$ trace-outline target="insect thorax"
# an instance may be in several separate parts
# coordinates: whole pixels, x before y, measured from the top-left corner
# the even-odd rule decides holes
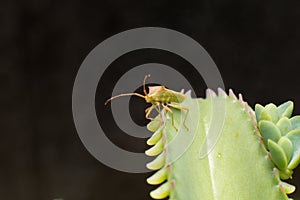
[[[149,87],[149,93],[146,98],[146,101],[150,103],[157,103],[155,102],[163,103],[165,104],[174,102],[175,103],[180,103],[185,99],[185,95],[181,93],[177,92],[167,89],[163,86],[152,86],[154,87]]]

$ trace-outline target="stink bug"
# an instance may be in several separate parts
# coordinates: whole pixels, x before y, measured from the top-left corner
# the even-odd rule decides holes
[[[176,109],[183,110],[187,111],[184,120],[183,125],[188,129],[185,123],[189,109],[175,104],[173,103],[180,103],[184,101],[185,97],[185,95],[179,92],[167,89],[165,86],[149,86],[149,93],[147,93],[145,84],[148,77],[150,77],[150,74],[149,74],[145,76],[143,83],[143,90],[145,95],[144,95],[137,93],[131,93],[121,94],[113,97],[107,100],[104,104],[106,105],[112,100],[119,97],[124,96],[137,96],[143,98],[144,98],[147,103],[151,103],[152,105],[145,110],[145,115],[146,119],[152,120],[154,119],[150,117],[151,110],[155,109],[160,113],[160,106],[172,115],[172,125],[175,129],[177,132],[177,129],[174,124],[174,122],[173,111],[169,108],[172,107]]]

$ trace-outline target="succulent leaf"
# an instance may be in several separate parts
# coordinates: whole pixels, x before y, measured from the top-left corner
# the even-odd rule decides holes
[[[286,171],[279,171],[280,178],[283,180],[286,180],[292,178],[293,170],[291,170],[287,168],[287,169],[284,170]]]
[[[159,154],[163,151],[164,147],[164,145],[163,138],[161,138],[154,146],[149,149],[145,151],[145,154],[149,156],[155,156]]]
[[[296,129],[300,129],[300,116],[295,116],[290,119],[292,125],[292,129],[295,130]]]
[[[294,106],[292,101],[288,101],[284,103],[279,106],[278,105],[279,117],[285,117],[290,118],[292,114],[293,108]]]
[[[288,166],[289,169],[293,169],[297,167],[300,162],[300,129],[298,129],[290,132],[285,136],[290,139],[290,140],[293,144],[293,155],[291,160]]]
[[[165,154],[164,152],[162,153],[154,159],[154,160],[147,164],[147,168],[153,170],[157,170],[161,168],[165,165]]]
[[[155,185],[160,184],[166,180],[167,178],[168,173],[167,171],[167,167],[165,167],[161,169],[155,173],[150,177],[147,180],[148,183],[152,185]]]
[[[150,196],[155,199],[163,199],[169,196],[170,192],[170,187],[171,187],[169,182],[167,182],[165,183],[150,193]]]
[[[261,120],[267,120],[271,121],[275,123],[279,120],[279,112],[277,106],[272,103],[271,103],[267,105],[266,105],[264,109],[261,114]]]
[[[291,121],[286,117],[282,117],[276,124],[276,125],[280,130],[281,131],[281,135],[284,135],[290,131],[292,127]]]
[[[278,140],[278,145],[281,146],[284,151],[287,158],[288,163],[289,162],[293,154],[293,145],[291,141],[286,137],[281,137],[279,141]]]
[[[258,125],[259,125],[259,129],[264,141],[266,147],[268,147],[268,141],[269,139],[275,142],[276,142],[280,139],[281,135],[279,128],[273,123],[273,122],[265,120],[261,120]]]
[[[264,107],[262,105],[258,104],[256,104],[255,107],[255,113],[257,122],[258,122],[262,119],[260,119],[261,113],[264,109]]]
[[[279,112],[275,105],[270,104],[267,109],[257,104],[255,112],[260,132],[256,129],[257,124],[253,116],[253,111],[242,99],[238,100],[231,90],[230,96],[226,96],[223,92],[219,91],[218,96],[212,91],[208,91],[208,97],[205,99],[192,99],[189,97],[180,105],[190,110],[186,120],[189,131],[182,127],[181,122],[186,113],[173,109],[175,125],[179,128],[177,133],[172,126],[172,119],[168,113],[159,126],[165,126],[158,139],[147,142],[155,145],[159,142],[162,136],[166,139],[164,145],[165,151],[160,154],[153,162],[157,159],[160,160],[160,167],[162,168],[146,180],[151,184],[164,184],[149,194],[152,198],[161,199],[169,196],[169,200],[212,200],[250,199],[288,200],[287,193],[293,192],[293,186],[286,185],[278,178],[287,179],[291,177],[293,171],[287,168],[288,162],[288,157],[295,157],[291,153],[291,143],[294,144],[289,137],[282,137],[281,131],[286,129],[285,121],[279,122]],[[221,111],[212,109],[217,106],[221,99],[225,100],[226,106],[225,121],[218,141],[206,157],[200,158],[200,150],[211,126],[216,126],[219,124],[213,124],[211,118],[215,115],[219,115]],[[183,135],[187,136],[196,133],[195,137],[191,145],[183,151],[178,148],[180,144],[173,142],[178,136]],[[270,153],[273,163],[266,160],[266,149],[261,146],[259,139],[262,136],[267,143],[266,146],[270,146]],[[273,162],[278,169],[276,169],[277,173],[270,173],[274,167]],[[201,111],[199,117],[194,111],[199,109]],[[211,140],[206,140],[205,145],[210,145]],[[158,159],[162,155],[166,159]],[[157,169],[158,165],[151,167]],[[292,152],[295,152],[292,146]]]
[[[283,188],[285,193],[288,194],[290,194],[294,192],[296,188],[294,188],[296,187],[292,185],[285,182],[282,182],[280,183]]]
[[[160,127],[157,129],[156,130],[152,136],[147,140],[147,144],[150,145],[154,145],[161,139],[162,135],[162,127]],[[152,129],[150,130],[154,130],[156,129]],[[152,126],[151,128],[153,128]]]
[[[283,149],[283,148],[273,141],[269,139],[268,142],[268,147],[270,151],[271,157],[272,160],[277,168],[281,170],[285,170],[287,166],[287,158]]]
[[[264,111],[263,109],[260,115],[260,120],[271,121],[272,121],[272,118],[268,112],[264,109]]]
[[[161,123],[161,118],[160,120],[159,114],[156,118],[149,123],[147,125],[147,129],[152,132],[154,132],[160,127]]]

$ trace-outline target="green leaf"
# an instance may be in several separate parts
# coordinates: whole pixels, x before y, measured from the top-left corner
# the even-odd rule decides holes
[[[286,137],[281,137],[279,141],[278,140],[278,145],[281,146],[284,151],[287,158],[288,163],[289,162],[293,154],[293,145],[291,141]]]
[[[284,103],[279,106],[278,105],[279,117],[285,117],[290,118],[292,114],[293,110],[293,108],[294,106],[292,101],[288,101]]]
[[[152,161],[146,165],[147,168],[153,170],[157,170],[161,168],[165,165],[165,153],[163,152]]]
[[[290,121],[287,117],[282,117],[276,124],[276,126],[280,129],[281,133],[281,135],[284,135],[290,131],[292,127],[292,125]]]
[[[269,103],[271,104],[266,105],[264,109],[261,113],[261,117],[260,115],[261,120],[266,120],[271,121],[275,123],[279,120],[279,115],[278,108],[273,103]]]
[[[279,171],[280,178],[283,180],[286,180],[292,178],[293,170],[286,168],[285,171]]]
[[[259,129],[264,141],[264,142],[267,148],[268,146],[268,141],[269,139],[275,142],[276,142],[280,139],[281,135],[279,128],[272,122],[270,121],[265,120],[261,120],[259,123]]]
[[[160,184],[166,180],[168,175],[167,168],[168,167],[165,167],[161,169],[155,173],[150,177],[147,179],[147,183],[152,184],[150,185],[155,185]]]
[[[290,119],[292,125],[292,129],[295,130],[296,129],[300,129],[300,116],[295,116]]]
[[[290,139],[290,140],[293,144],[293,156],[288,166],[289,169],[293,169],[297,167],[300,162],[300,129],[298,129],[290,132],[285,136]]]
[[[159,114],[156,118],[149,123],[147,125],[147,129],[152,132],[154,132],[160,127],[161,123],[161,118],[160,120]]]
[[[256,104],[255,107],[255,111],[256,121],[259,122],[260,120],[261,112],[263,111],[264,107],[262,105],[258,104]]]
[[[168,182],[166,182],[155,190],[150,193],[150,196],[155,199],[163,199],[167,197],[168,197],[168,196],[170,192],[170,183]]]
[[[250,113],[251,109],[233,96],[225,97],[226,109],[220,135],[216,143],[210,140],[204,140],[208,137],[210,127],[220,126],[219,121],[211,120],[215,116],[221,116],[220,109],[216,109],[224,99],[224,97],[212,97],[205,99],[194,99],[188,98],[179,105],[189,109],[186,122],[189,131],[183,127],[182,123],[186,113],[173,109],[175,125],[179,128],[177,133],[172,125],[172,119],[168,113],[165,120],[166,145],[165,146],[165,164],[162,168],[169,167],[167,185],[163,185],[162,188],[151,193],[151,197],[160,198],[169,193],[169,200],[230,200],[234,199],[251,200],[286,200],[288,199],[285,193],[278,189],[279,181],[272,172],[274,165],[266,159],[266,152],[259,142],[259,136],[256,132],[255,125],[252,121]],[[200,150],[203,145],[215,145],[205,157],[200,158]],[[195,134],[191,144],[186,146],[186,148],[181,148],[186,139]],[[274,123],[275,127],[279,130]]]
[[[147,144],[149,145],[153,145],[157,143],[161,138],[162,136],[162,128],[160,128],[162,127],[158,128],[152,136],[147,140]],[[148,129],[149,131],[153,130],[152,127],[149,129]]]
[[[288,163],[287,162],[287,158],[283,149],[278,144],[273,141],[269,139],[268,142],[268,146],[270,151],[271,157],[271,158],[273,162],[277,168],[284,171],[286,168]]]
[[[266,110],[262,110],[260,117],[260,120],[272,121],[272,119],[268,112]]]
[[[294,185],[289,184],[285,182],[281,182],[280,184],[283,188],[285,193],[288,194],[290,194],[294,192],[296,188]]]
[[[159,154],[163,151],[164,147],[164,145],[163,138],[161,138],[154,146],[149,149],[145,151],[145,154],[149,156],[155,156]]]

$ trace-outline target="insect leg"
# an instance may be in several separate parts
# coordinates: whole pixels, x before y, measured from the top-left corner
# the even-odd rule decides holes
[[[173,111],[167,106],[163,104],[162,103],[163,108],[168,112],[171,114],[172,120],[172,125],[176,131],[177,133],[178,130],[174,124],[174,120]]]
[[[163,121],[163,116],[162,115],[160,106],[160,102],[155,102],[154,105],[155,103],[155,108],[158,113],[159,113],[161,121],[162,119]]]
[[[151,120],[152,120],[154,119],[149,116],[151,112],[155,107],[155,105],[152,105],[146,109],[145,112],[146,113],[145,118]]]
[[[187,130],[189,130],[187,126],[186,127],[186,122],[187,116],[189,112],[189,109],[184,107],[181,107],[181,106],[169,103],[170,104],[166,104],[169,106],[177,109],[184,110],[186,110],[186,113],[184,119],[183,124]]]

